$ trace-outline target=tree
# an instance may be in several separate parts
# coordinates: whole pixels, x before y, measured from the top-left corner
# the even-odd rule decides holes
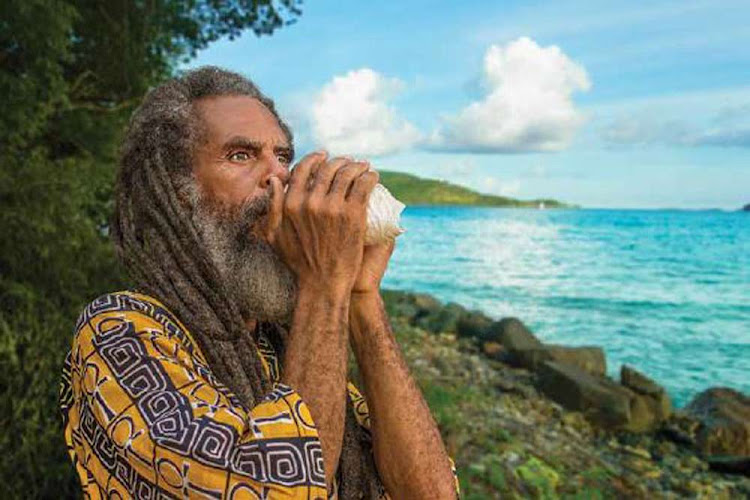
[[[57,396],[61,368],[79,309],[98,294],[128,285],[117,266],[107,233],[118,143],[131,112],[148,89],[174,74],[177,66],[220,37],[234,38],[247,30],[266,36],[295,21],[301,13],[299,0],[203,0],[181,1],[149,0],[5,0],[0,3],[0,149],[0,368],[0,429],[0,497],[80,497],[80,489],[64,446]]]

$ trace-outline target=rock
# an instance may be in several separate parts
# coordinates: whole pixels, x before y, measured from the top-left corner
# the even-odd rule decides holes
[[[551,361],[547,361],[542,364],[538,371],[540,388],[546,395],[568,409],[583,412],[589,420],[606,428],[624,428],[631,422],[630,401],[634,393],[604,377],[597,377],[574,367]]]
[[[695,441],[692,436],[678,427],[673,425],[669,425],[661,428],[659,432],[661,436],[662,436],[677,444],[684,445],[691,448],[695,446]]]
[[[662,387],[646,376],[633,368],[626,365],[621,366],[621,384],[641,394],[657,396],[665,391]]]
[[[672,408],[670,399],[664,388],[645,375],[626,365],[622,365],[620,377],[622,385],[634,391],[637,395],[635,399],[632,403],[632,409],[635,417],[641,421],[642,427],[647,428],[654,427],[668,419],[670,417]]]
[[[507,352],[504,347],[500,344],[496,342],[489,341],[482,344],[482,350],[485,355],[490,358],[502,361],[506,359],[507,355]]]
[[[436,311],[440,309],[442,305],[437,299],[432,296],[428,294],[421,293],[417,293],[412,295],[412,301],[414,305],[417,309],[420,316],[421,315],[428,314]]]
[[[598,347],[571,347],[559,345],[542,345],[544,346],[524,350],[516,351],[515,356],[518,364],[523,367],[532,370],[537,370],[542,363],[546,361],[553,361],[576,367],[591,374],[602,375],[606,374],[606,362],[604,351]]]
[[[517,365],[517,353],[525,350],[541,348],[543,345],[523,323],[516,318],[503,318],[502,320],[492,323],[487,332],[487,340],[498,342],[508,350],[511,355],[511,360],[516,360]]]
[[[475,338],[481,340],[486,339],[488,330],[494,321],[480,311],[473,310],[467,312],[458,319],[456,325],[456,332],[459,336]]]
[[[727,388],[713,388],[705,391],[696,396],[685,409],[686,413],[693,416],[700,422],[696,435],[696,444],[698,449],[707,456],[721,455],[740,456],[750,456],[750,398],[737,391]]]
[[[591,374],[576,367],[553,361],[546,361],[537,370],[539,387],[543,393],[569,410],[582,412],[590,422],[606,429],[617,430],[625,430],[630,432],[639,433],[654,429],[662,420],[659,412],[650,399],[618,384],[605,376]]]
[[[451,302],[435,310],[428,310],[424,309],[415,319],[415,325],[434,333],[449,332],[456,332],[456,326],[458,319],[466,313],[466,309],[455,303]]]
[[[533,388],[513,381],[502,378],[498,378],[495,384],[495,388],[500,391],[506,393],[517,394],[527,399],[532,399],[536,395]]]

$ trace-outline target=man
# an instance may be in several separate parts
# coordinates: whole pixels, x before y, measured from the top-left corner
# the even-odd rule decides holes
[[[122,148],[112,232],[119,258],[136,282],[136,290],[106,295],[92,302],[80,316],[64,373],[61,400],[69,451],[87,497],[336,498],[455,498],[459,489],[453,462],[446,453],[433,418],[407,368],[388,323],[378,288],[394,247],[393,243],[364,247],[366,204],[379,176],[364,162],[317,153],[306,156],[290,171],[293,154],[292,135],[269,100],[248,79],[214,67],[196,69],[151,91],[133,117]],[[367,398],[346,378],[349,343],[358,364]]]

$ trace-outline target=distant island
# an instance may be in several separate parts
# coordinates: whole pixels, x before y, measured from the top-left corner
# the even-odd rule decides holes
[[[408,205],[459,205],[525,208],[578,208],[577,206],[550,199],[521,200],[513,198],[479,193],[468,188],[440,180],[421,178],[411,174],[400,172],[379,170],[380,182],[398,199]]]
[[[742,209],[743,211],[747,211],[750,212],[750,203],[746,204]]]

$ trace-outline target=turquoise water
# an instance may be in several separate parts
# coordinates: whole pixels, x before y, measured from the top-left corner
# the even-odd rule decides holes
[[[606,351],[610,374],[616,377],[623,362],[634,366],[664,384],[677,406],[684,406],[696,392],[719,384],[750,392],[750,213],[701,211],[580,210],[571,211],[449,207],[407,207],[401,221],[407,232],[400,237],[382,286],[430,293],[443,300],[482,310],[491,317],[518,316],[544,341],[572,345],[601,345]]]

